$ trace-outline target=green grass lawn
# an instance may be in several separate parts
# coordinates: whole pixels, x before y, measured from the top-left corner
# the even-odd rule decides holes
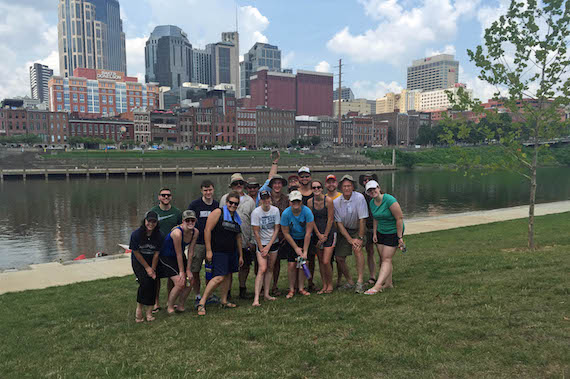
[[[49,159],[121,159],[129,158],[158,159],[164,158],[171,159],[183,158],[187,159],[220,158],[230,159],[235,158],[242,158],[246,159],[253,158],[266,158],[269,162],[270,156],[270,152],[261,150],[251,151],[244,151],[230,150],[226,151],[206,150],[197,151],[193,150],[168,150],[144,151],[144,155],[141,151],[127,150],[73,150],[69,151],[62,151],[55,154],[45,154],[43,156]],[[294,152],[290,154],[283,154],[283,157],[299,158],[302,155]]]
[[[0,296],[2,335],[0,354],[0,377],[262,377],[304,378],[395,377],[533,378],[540,377],[564,378],[570,376],[570,232],[570,213],[537,218],[537,241],[541,248],[535,252],[526,252],[526,219],[406,237],[409,252],[395,257],[394,288],[372,297],[347,293],[284,299],[252,309],[249,302],[238,302],[239,308],[231,310],[210,306],[206,317],[200,318],[193,312],[168,317],[163,311],[153,323],[134,324],[134,311],[137,286],[132,276]],[[282,274],[281,287],[286,285]]]

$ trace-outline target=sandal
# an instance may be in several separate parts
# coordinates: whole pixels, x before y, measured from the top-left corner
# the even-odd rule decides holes
[[[135,317],[135,321],[136,323],[140,323],[144,322],[144,317],[141,316],[139,319],[139,317]]]
[[[160,307],[155,307],[157,308],[153,308],[152,311],[153,314],[157,313],[161,310],[163,309]]]
[[[198,304],[197,307],[197,312],[198,316],[205,316],[206,314],[205,306],[201,304]]]
[[[299,289],[299,294],[300,294],[304,296],[310,296],[310,292],[306,291],[305,289],[301,289],[300,291]]]
[[[364,292],[365,295],[374,295],[380,292],[382,292],[382,290],[377,290],[373,288],[370,289]]]
[[[224,303],[221,303],[222,308],[236,308],[237,306],[238,305],[228,302]]]
[[[374,285],[376,282],[378,280],[372,277],[370,277],[368,281],[368,284],[370,284]]]
[[[295,291],[294,290],[290,290],[286,296],[287,299],[291,299],[295,294]]]
[[[326,293],[326,291],[324,288],[320,290],[317,292],[318,295]]]
[[[272,290],[271,293],[273,296],[277,297],[282,295],[282,292],[278,290],[280,289],[275,288],[275,289]]]
[[[156,320],[156,318],[152,316],[147,316],[146,319],[147,322],[152,322],[152,321]]]

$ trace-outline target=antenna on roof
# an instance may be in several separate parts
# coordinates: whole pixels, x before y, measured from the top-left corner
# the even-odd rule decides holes
[[[236,29],[235,29],[237,33],[238,31],[238,7],[237,3],[235,4],[236,8],[236,25],[235,23]]]

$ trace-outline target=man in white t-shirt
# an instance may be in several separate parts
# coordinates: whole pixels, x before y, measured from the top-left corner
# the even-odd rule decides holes
[[[258,265],[258,271],[255,282],[255,294],[252,306],[260,306],[259,300],[262,284],[264,287],[264,296],[265,300],[274,301],[276,298],[269,295],[273,272],[273,267],[277,258],[278,244],[278,235],[280,227],[280,214],[279,209],[271,204],[271,194],[267,191],[260,191],[260,206],[255,209],[251,215],[251,223],[257,247],[256,254]]]

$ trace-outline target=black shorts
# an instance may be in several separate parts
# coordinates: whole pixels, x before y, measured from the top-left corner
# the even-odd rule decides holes
[[[327,239],[323,245],[323,247],[334,247],[336,244],[337,236],[337,232],[334,230],[330,230],[329,234]],[[314,233],[311,240],[311,245],[316,247],[318,240],[317,236]]]
[[[378,244],[384,245],[387,246],[396,247],[399,245],[398,240],[397,233],[389,234],[383,234],[379,232],[377,232]]]
[[[269,250],[269,253],[274,253],[279,251],[281,244],[280,240],[279,242],[276,242],[272,245],[271,246]],[[260,251],[257,247],[256,252],[259,251]]]
[[[288,262],[296,262],[296,260],[298,256],[293,248],[286,240],[282,249],[286,255],[286,258]],[[294,240],[298,247],[303,248],[304,244],[304,239],[300,239],[302,240]]]
[[[239,255],[236,253],[221,253],[213,252],[213,257],[212,261],[213,267],[213,277],[220,276],[224,276],[239,271]]]
[[[180,274],[178,265],[177,256],[159,256],[159,259],[157,269],[157,278],[169,278]],[[187,266],[187,258],[183,253],[183,269],[185,270]]]

